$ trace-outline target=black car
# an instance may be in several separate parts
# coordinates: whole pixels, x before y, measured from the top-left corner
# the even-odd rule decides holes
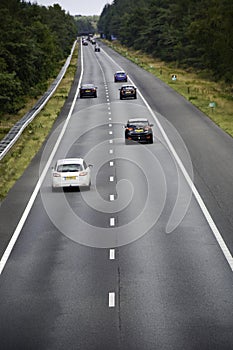
[[[123,86],[119,89],[120,91],[120,99],[132,98],[136,99],[137,97],[137,93],[136,89],[137,90],[135,86],[131,85],[121,85]]]
[[[152,126],[154,125],[149,123],[148,119],[144,118],[136,118],[134,119],[129,119],[126,126],[125,127],[125,143],[127,144],[131,142],[131,141],[144,142],[153,144],[153,135]]]
[[[100,52],[100,48],[98,44],[96,44],[94,50],[96,52]]]
[[[92,84],[83,84],[80,88],[80,98],[87,97],[92,97],[96,98],[97,96],[97,87]]]

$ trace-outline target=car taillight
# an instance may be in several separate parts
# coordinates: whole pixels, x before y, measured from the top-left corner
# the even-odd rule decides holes
[[[58,173],[53,173],[53,177],[60,177],[62,176]]]
[[[134,129],[132,128],[127,128],[128,131],[132,131]]]
[[[148,131],[149,129],[150,131],[150,127],[145,127],[144,130]]]
[[[79,176],[86,176],[88,173],[84,171],[82,172],[81,173],[80,171]]]

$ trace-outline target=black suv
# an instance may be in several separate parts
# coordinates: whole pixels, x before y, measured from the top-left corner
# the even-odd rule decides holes
[[[127,144],[133,141],[151,143],[152,145],[153,141],[153,135],[152,126],[154,125],[149,123],[148,119],[144,118],[136,118],[134,119],[129,119],[125,127],[125,143]]]
[[[123,86],[119,89],[120,93],[120,97],[121,101],[123,99],[132,98],[136,99],[137,97],[137,93],[136,89],[137,90],[135,86],[131,85],[121,85]]]

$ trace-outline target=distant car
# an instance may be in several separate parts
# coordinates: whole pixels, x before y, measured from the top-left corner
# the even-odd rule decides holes
[[[97,87],[92,84],[83,84],[80,88],[80,98],[87,97],[92,97],[96,98],[97,96]]]
[[[122,85],[120,89],[119,88],[120,93],[120,97],[121,101],[123,99],[132,98],[136,99],[137,97],[137,90],[135,86],[131,85]]]
[[[84,46],[87,46],[88,44],[87,40],[83,40],[82,43]]]
[[[55,166],[52,171],[52,190],[54,191],[59,188],[72,187],[84,187],[90,190],[91,182],[91,165],[87,165],[84,159],[80,158],[67,158],[65,159],[61,159],[56,162]]]
[[[125,143],[127,144],[131,142],[131,141],[144,142],[153,144],[153,135],[152,126],[154,125],[149,123],[148,119],[144,118],[136,118],[134,119],[129,119],[125,127]]]
[[[128,78],[127,79],[127,74],[123,71],[117,71],[114,75],[114,82],[127,82]]]
[[[100,48],[98,44],[96,44],[94,50],[96,52],[100,52]]]
[[[92,37],[91,42],[93,45],[96,44],[96,40],[93,38]]]

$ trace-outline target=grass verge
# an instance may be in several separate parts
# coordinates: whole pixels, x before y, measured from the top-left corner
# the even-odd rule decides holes
[[[78,49],[78,45],[77,43],[71,61],[66,73],[57,89],[44,108],[28,126],[24,131],[19,139],[7,154],[0,162],[0,176],[1,180],[0,185],[0,201],[2,201],[6,196],[8,192],[17,180],[22,174],[41,147],[45,139],[49,133],[67,98],[74,78],[77,67]],[[34,100],[29,100],[25,109],[18,114],[24,115],[27,110],[26,108],[30,109],[36,101]],[[19,116],[13,118],[16,122],[19,117]]]
[[[177,68],[175,63],[168,64],[143,53],[123,46],[116,41],[112,42],[104,40],[106,44],[125,57],[129,59],[144,69],[150,72],[173,88],[175,90],[182,95],[194,105],[203,112],[225,131],[233,137],[233,86],[228,86],[222,82],[216,82],[209,80],[208,73],[206,72],[196,72],[190,68],[187,70]],[[177,80],[173,82],[172,77],[173,73],[177,76]]]

